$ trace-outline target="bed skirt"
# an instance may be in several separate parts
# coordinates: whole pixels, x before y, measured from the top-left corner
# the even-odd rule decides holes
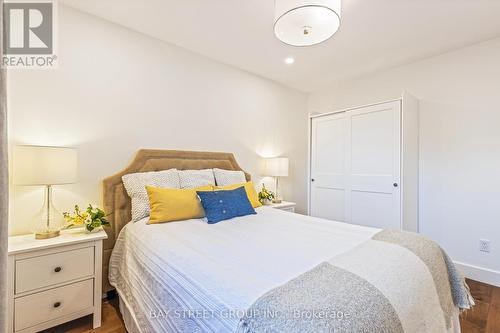
[[[118,291],[119,303],[119,308],[122,315],[123,321],[126,329],[128,333],[141,333],[140,329],[139,329],[135,319],[135,315],[131,312],[125,301],[123,299],[119,294],[119,292]]]

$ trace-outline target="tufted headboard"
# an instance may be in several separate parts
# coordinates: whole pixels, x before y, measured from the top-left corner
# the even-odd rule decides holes
[[[108,273],[109,259],[116,240],[121,230],[131,219],[131,201],[125,190],[121,177],[126,174],[141,172],[166,170],[173,168],[181,170],[193,170],[217,168],[229,170],[242,170],[236,161],[232,153],[206,152],[167,150],[155,150],[143,149],[138,151],[133,161],[122,171],[103,180],[103,208],[106,213],[111,214],[108,218],[111,225],[105,229],[109,237],[104,242],[103,265],[103,292],[111,291],[113,288],[108,281]],[[251,175],[245,172],[247,181],[251,179]]]

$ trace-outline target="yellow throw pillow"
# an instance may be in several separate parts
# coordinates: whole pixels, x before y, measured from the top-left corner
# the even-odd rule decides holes
[[[182,189],[162,188],[147,186],[146,187],[150,203],[150,215],[149,224],[153,224],[167,222],[191,219],[204,217],[205,213],[198,197],[196,191],[212,191],[213,187],[210,185],[200,187],[191,189]]]
[[[250,182],[243,183],[233,184],[220,187],[215,187],[216,189],[219,188],[223,190],[231,190],[244,186],[247,196],[254,209],[263,205],[259,202],[257,193],[255,189],[252,181],[248,181]]]

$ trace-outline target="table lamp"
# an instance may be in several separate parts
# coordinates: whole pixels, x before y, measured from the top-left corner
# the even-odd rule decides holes
[[[277,158],[271,158],[265,159],[264,176],[270,176],[275,178],[275,187],[276,191],[275,198],[272,203],[281,203],[282,201],[279,195],[279,177],[287,177],[289,169],[289,158],[279,157]]]
[[[64,223],[57,223],[57,218],[52,201],[52,186],[75,183],[77,179],[77,149],[62,147],[32,146],[15,146],[13,150],[13,181],[14,185],[31,186],[45,186],[45,199],[42,211],[42,219],[37,221],[33,229],[36,239],[45,239],[58,236]]]

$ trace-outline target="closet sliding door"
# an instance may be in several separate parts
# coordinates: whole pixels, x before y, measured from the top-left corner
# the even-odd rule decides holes
[[[311,172],[310,195],[310,215],[338,221],[346,221],[345,215],[346,167],[346,144],[347,134],[346,117],[345,113],[338,113],[315,119],[311,125]]]
[[[346,112],[346,123],[348,136],[346,153],[348,182],[346,193],[346,221],[356,224],[381,228],[388,228],[399,229],[401,225],[400,167],[401,155],[401,132],[400,101],[386,103],[357,109]]]
[[[313,216],[379,228],[400,229],[412,231],[418,231],[418,100],[406,94],[403,99],[311,117],[310,206],[309,212]]]

